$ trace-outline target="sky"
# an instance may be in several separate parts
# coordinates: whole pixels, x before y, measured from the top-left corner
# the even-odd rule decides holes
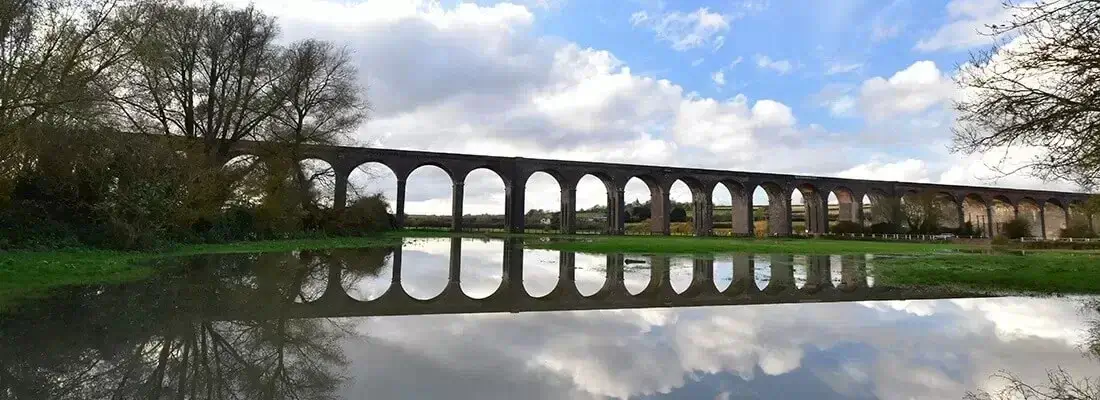
[[[330,40],[351,50],[371,109],[370,120],[351,136],[355,145],[507,156],[649,164],[921,182],[1061,190],[1077,189],[1067,182],[1044,182],[1021,173],[1002,178],[995,168],[1004,159],[1009,167],[1038,153],[1033,149],[1014,149],[974,155],[951,153],[952,100],[961,94],[951,78],[973,51],[989,47],[995,39],[981,34],[984,25],[1008,18],[1000,0],[836,0],[826,1],[738,0],[734,1],[586,0],[439,1],[431,0],[252,0],[253,4],[278,19],[286,42],[312,37]],[[426,166],[409,177],[407,213],[450,214],[450,183],[442,171]],[[489,171],[476,171],[466,179],[465,213],[502,213],[504,192],[501,180]],[[558,188],[551,177],[537,174],[528,186],[527,208],[558,210]],[[394,198],[392,173],[373,167],[352,179]],[[578,207],[604,203],[605,194],[597,179],[588,176],[578,188]],[[648,199],[648,190],[636,179],[627,186],[627,201]],[[692,195],[682,182],[671,193],[672,200],[687,201]],[[729,204],[729,193],[714,192],[716,205]],[[758,189],[754,202],[767,203],[767,195]],[[249,0],[230,0],[243,6]]]

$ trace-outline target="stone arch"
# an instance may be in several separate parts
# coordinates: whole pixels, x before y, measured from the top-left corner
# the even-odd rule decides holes
[[[410,165],[408,167],[405,171],[404,178],[406,178],[416,171],[420,170],[424,167],[433,167],[438,169],[445,173],[448,178],[453,182],[457,180],[456,171],[452,167],[445,163],[434,161],[425,161],[417,160],[417,162]],[[399,179],[403,178],[400,172],[398,173]],[[393,167],[396,172],[399,168]]]
[[[545,231],[563,231],[565,226],[562,221],[564,207],[573,207],[573,202],[564,201],[563,194],[568,194],[562,184],[561,178],[552,170],[538,170],[521,178],[524,182],[521,186],[525,192],[524,217],[524,224],[528,229],[532,228]],[[550,194],[556,191],[556,196]],[[575,188],[573,196],[575,197]]]
[[[733,236],[747,236],[752,234],[752,208],[751,195],[745,193],[745,188],[741,183],[731,179],[723,179],[714,184],[711,190],[711,203],[713,208],[712,220],[725,219],[726,222],[715,223],[716,231],[724,233],[728,230],[729,234]],[[714,194],[723,192],[723,188],[729,196],[728,205],[724,204],[719,206],[718,202],[727,203]],[[724,226],[727,222],[731,225],[727,228]]]
[[[757,189],[762,190],[766,196],[767,205],[762,207],[763,211],[761,217],[764,222],[763,226],[758,226],[758,228],[767,228],[762,232],[757,232],[757,235],[772,236],[786,236],[791,234],[791,220],[790,193],[783,185],[770,181],[763,181],[750,186],[754,188],[753,196],[755,197]],[[754,220],[758,219],[756,210],[754,210]]]
[[[1092,221],[1092,217],[1086,212],[1084,201],[1071,201],[1067,209],[1069,215],[1069,219],[1067,222],[1067,226],[1075,226],[1090,227],[1091,232],[1095,233],[1096,223]]]
[[[690,219],[689,231],[696,236],[709,236],[712,232],[712,222],[713,208],[711,200],[712,191],[707,191],[707,185],[695,178],[691,177],[681,177],[673,180],[669,185],[669,191],[670,197],[674,187],[681,184],[688,189],[690,196],[690,209],[686,210]],[[669,208],[669,212],[672,213],[672,208]]]
[[[838,186],[829,192],[831,196],[835,196],[837,207],[837,222],[844,222],[861,223],[863,217],[862,196],[857,197],[857,194],[850,188],[843,186]]]
[[[1061,238],[1063,230],[1067,228],[1069,222],[1068,207],[1062,201],[1056,198],[1050,198],[1045,201],[1043,205],[1043,211],[1042,215],[1043,219],[1044,237],[1049,238]]]
[[[225,160],[221,167],[221,171],[226,175],[230,184],[229,192],[232,196],[226,201],[230,204],[240,205],[253,204],[261,199],[260,194],[255,192],[250,186],[250,180],[259,180],[269,167],[265,161],[260,155],[242,152],[236,152]]]
[[[623,180],[623,197],[624,206],[622,218],[633,225],[633,229],[627,229],[627,232],[661,235],[666,235],[670,234],[669,221],[669,215],[671,211],[671,203],[669,197],[670,183],[667,188],[660,180],[653,176],[644,174],[630,176]],[[644,207],[646,202],[642,202],[642,196],[648,194],[649,216],[645,215],[638,207]],[[648,219],[648,229],[645,229],[644,224]],[[643,187],[631,182],[640,182]]]
[[[935,199],[939,203],[940,213],[939,227],[951,230],[958,230],[963,228],[965,213],[957,196],[953,193],[941,190],[936,192]]]
[[[1031,197],[1021,197],[1016,204],[1016,211],[1017,217],[1028,221],[1030,230],[1029,235],[1033,237],[1042,237],[1044,230],[1042,226],[1043,220],[1042,216],[1043,212],[1042,204],[1038,201]]]
[[[1004,225],[1016,217],[1016,207],[1014,202],[1006,196],[1002,195],[994,195],[990,201],[990,208],[991,222],[990,224],[991,236],[996,236],[1004,234]]]
[[[793,195],[796,191],[802,196],[802,212],[803,230],[798,230],[799,234],[803,232],[811,234],[823,234],[828,232],[828,219],[827,194],[825,194],[817,187],[811,183],[803,182],[794,186],[791,193]]]
[[[349,204],[361,198],[379,193],[389,206],[390,210],[397,210],[398,193],[400,185],[397,172],[385,163],[377,161],[366,161],[355,166],[348,175],[347,196]]]
[[[612,178],[605,174],[599,173],[585,173],[578,178],[575,184],[575,188],[577,196],[574,206],[575,226],[578,232],[600,232],[610,234],[616,233],[616,224],[613,205],[617,203],[614,197],[617,191],[617,186]],[[603,191],[603,196],[593,196],[592,192],[598,190]]]
[[[892,224],[899,225],[901,220],[899,206],[897,199],[890,195],[888,191],[880,188],[871,187],[865,194],[865,200],[869,205],[870,209],[865,218],[868,224],[872,226],[878,224]]]
[[[462,174],[462,181],[456,181],[455,192],[462,191],[461,196],[455,196],[454,201],[458,202],[458,206],[453,208],[462,218],[460,223],[461,229],[488,230],[506,229],[507,225],[505,218],[507,212],[505,200],[508,182],[504,176],[492,168],[484,167],[478,167]],[[470,200],[481,200],[476,202]]]
[[[962,199],[962,205],[963,219],[964,223],[968,223],[975,232],[980,232],[982,236],[987,237],[991,234],[990,226],[991,222],[990,211],[990,206],[980,194],[974,193],[966,193]]]
[[[405,181],[407,193],[404,199],[405,226],[411,227],[444,229],[442,228],[461,229],[460,223],[461,213],[455,216],[455,198],[460,197],[462,193],[456,193],[454,177],[449,170],[435,163],[421,163],[411,169],[404,175],[398,172],[399,182]],[[399,207],[403,203],[398,201]]]

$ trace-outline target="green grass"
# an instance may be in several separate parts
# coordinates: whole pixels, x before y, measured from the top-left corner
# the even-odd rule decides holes
[[[544,249],[593,253],[707,254],[722,252],[819,254],[911,254],[960,249],[965,246],[942,243],[879,242],[846,240],[810,239],[767,239],[716,237],[699,238],[688,236],[606,236],[526,234],[518,235],[501,233],[457,234],[439,231],[406,231],[399,233],[409,237],[449,237],[453,236],[494,238],[513,237],[524,237],[526,247]],[[536,240],[549,237],[550,241]]]
[[[906,257],[876,258],[875,265],[876,284],[908,286],[920,285],[951,286],[985,290],[1021,291],[1041,293],[1100,293],[1100,254],[1041,252],[1023,255],[1005,254],[977,254],[965,253],[929,255]]]

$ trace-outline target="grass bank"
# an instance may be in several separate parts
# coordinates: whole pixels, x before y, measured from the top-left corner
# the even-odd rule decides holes
[[[881,258],[877,258],[875,264],[876,284],[895,285],[947,286],[989,290],[1022,291],[1040,293],[1077,293],[1100,294],[1100,254],[1043,251],[1020,254],[983,254],[963,253]]]
[[[401,239],[396,234],[371,237],[340,237],[228,243],[224,244],[204,244],[172,246],[158,251],[128,252],[92,249],[65,249],[53,251],[26,251],[0,252],[0,310],[16,299],[45,295],[52,288],[70,285],[120,283],[142,279],[154,273],[148,262],[158,258],[204,254],[223,254],[337,248],[356,248],[399,244]]]
[[[460,234],[426,230],[395,233],[408,237],[449,237],[453,236],[495,238],[522,237],[527,248],[594,253],[703,254],[726,252],[818,254],[911,254],[960,249],[967,246],[942,243],[876,242],[868,241],[790,238],[769,239],[720,237],[667,236],[605,236],[487,233],[464,233]]]

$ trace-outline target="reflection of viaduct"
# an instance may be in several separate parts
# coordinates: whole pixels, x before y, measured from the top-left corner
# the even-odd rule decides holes
[[[448,282],[441,293],[430,299],[416,299],[408,294],[402,284],[402,253],[399,247],[392,255],[392,277],[387,291],[373,300],[360,301],[347,294],[342,278],[343,264],[337,261],[328,263],[327,283],[323,293],[316,300],[288,305],[286,317],[299,318],[465,313],[545,311],[758,304],[979,297],[985,294],[943,290],[894,288],[868,285],[866,258],[858,256],[844,256],[841,260],[841,278],[839,284],[832,283],[830,256],[808,256],[806,281],[800,289],[796,285],[792,255],[771,255],[770,282],[761,289],[756,285],[753,255],[734,255],[733,280],[725,290],[718,290],[714,278],[714,260],[694,260],[691,284],[679,294],[673,289],[670,279],[670,259],[666,256],[651,256],[649,284],[635,295],[629,292],[624,282],[624,256],[608,255],[604,285],[595,293],[586,297],[578,291],[576,284],[576,253],[560,252],[558,278],[555,288],[548,294],[538,297],[530,296],[523,285],[524,266],[522,241],[518,239],[505,239],[502,280],[496,291],[485,298],[475,299],[466,295],[461,288],[461,239],[452,238]],[[233,310],[223,310],[222,318],[235,318]]]
[[[321,159],[334,167],[336,187],[333,206],[339,209],[346,205],[348,180],[352,170],[365,163],[376,162],[388,166],[397,177],[396,213],[399,223],[403,222],[407,177],[418,168],[426,165],[437,166],[449,175],[453,183],[452,229],[461,230],[463,210],[463,184],[468,174],[477,169],[492,170],[505,184],[505,218],[507,231],[524,232],[525,184],[535,172],[545,172],[556,179],[561,189],[561,232],[572,233],[576,230],[576,187],[583,176],[591,175],[600,179],[607,190],[607,234],[624,234],[624,189],[628,179],[638,178],[650,186],[652,217],[651,231],[658,234],[669,234],[670,188],[679,179],[691,189],[694,206],[694,231],[698,235],[710,235],[713,231],[713,213],[712,192],[719,184],[730,192],[732,200],[732,233],[746,236],[753,232],[752,195],[757,186],[763,188],[769,196],[768,211],[769,233],[775,235],[791,235],[791,193],[798,189],[803,196],[807,212],[807,230],[811,233],[827,233],[829,228],[827,199],[830,192],[835,194],[839,203],[840,221],[864,221],[863,201],[865,194],[874,203],[886,198],[929,193],[937,194],[950,212],[946,226],[959,227],[966,221],[1003,223],[1017,215],[1032,219],[1035,236],[1054,234],[1072,218],[1088,219],[1090,227],[1095,219],[1077,212],[1077,206],[1086,200],[1087,194],[1061,192],[894,182],[702,169],[487,156],[369,148],[303,145],[298,150],[301,159]],[[266,154],[267,143],[243,141],[231,144],[230,156]]]

